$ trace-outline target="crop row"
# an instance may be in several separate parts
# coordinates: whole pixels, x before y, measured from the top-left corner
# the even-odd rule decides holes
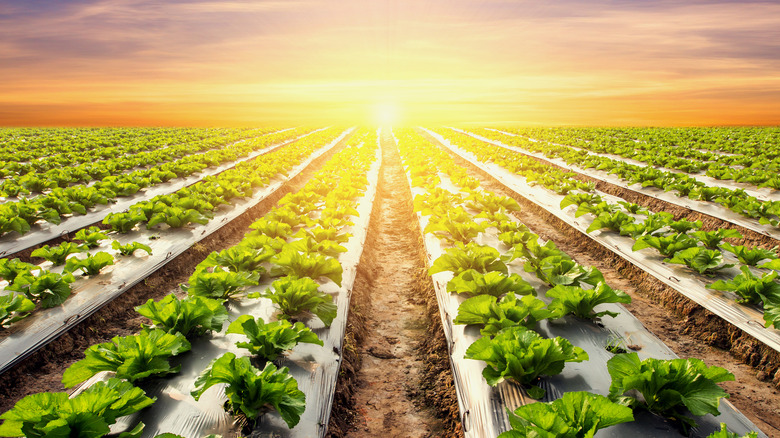
[[[493,436],[503,430],[501,437],[550,436],[589,436],[599,429],[633,420],[636,413],[638,424],[619,429],[618,435],[656,433],[665,427],[639,414],[645,409],[667,418],[686,435],[705,414],[718,414],[719,399],[727,395],[716,383],[734,378],[723,368],[707,367],[701,360],[657,359],[648,356],[651,345],[639,352],[614,354],[603,350],[613,332],[599,329],[593,321],[620,317],[617,331],[640,326],[621,306],[606,304],[631,302],[627,295],[608,286],[599,270],[581,265],[508,215],[520,208],[514,200],[479,189],[479,183],[454,164],[451,158],[416,134],[402,133],[399,145],[415,196],[415,209],[419,212],[424,233],[431,233],[440,240],[436,243],[426,238],[432,261],[430,272],[437,286],[444,327],[450,327],[451,355],[457,383],[467,387],[458,391],[466,436]],[[481,374],[492,390],[481,391],[472,367],[462,359],[484,361],[486,365]],[[589,365],[577,367],[561,380],[539,378],[558,375],[572,364],[589,360]],[[524,396],[539,399],[548,394],[558,399],[546,404],[524,402]],[[660,401],[658,395],[668,390],[682,395],[679,399]],[[578,337],[586,351],[554,332]],[[597,375],[609,375],[609,388],[590,385],[603,384]],[[495,403],[498,398],[508,410],[506,418]],[[716,428],[710,420],[695,433]],[[479,327],[478,335],[470,328],[456,329],[459,324]],[[591,392],[582,392],[582,384],[572,383],[577,376]],[[670,351],[661,351],[661,355],[673,356]],[[595,370],[603,360],[603,371]],[[635,389],[644,397],[632,396]],[[738,421],[732,427],[742,428]]]
[[[65,242],[58,246],[40,248],[32,255],[50,260],[38,266],[4,258],[2,264],[2,277],[8,280],[8,293],[3,303],[4,325],[28,315],[24,310],[30,307],[25,298],[37,303],[39,307],[62,305],[57,312],[44,311],[27,321],[11,336],[0,341],[0,371],[16,362],[58,334],[80,321],[131,286],[157,270],[171,259],[277,190],[289,176],[297,174],[316,157],[333,147],[346,133],[333,140],[339,133],[338,129],[315,133],[286,147],[269,156],[262,156],[238,169],[225,172],[218,177],[189,187],[177,195],[139,202],[137,210],[143,214],[143,207],[155,212],[150,220],[128,217],[116,231],[82,230],[76,242]],[[156,254],[139,259],[115,258],[117,253],[128,252],[135,246],[143,249],[144,242],[153,247]],[[78,269],[88,275],[73,283],[69,269]],[[101,269],[116,263],[123,267],[116,267],[104,278],[97,274]],[[87,250],[87,242],[96,245],[84,259],[71,254]],[[63,302],[72,292],[79,296],[75,302]],[[100,243],[108,235],[119,243]],[[193,204],[194,208],[184,209],[184,204]],[[115,228],[121,222],[112,219]],[[140,226],[139,222],[147,222],[147,227]],[[63,268],[52,265],[65,263]],[[87,265],[87,269],[79,269],[82,264]]]
[[[585,231],[589,233],[599,230],[618,233],[634,240],[632,251],[652,248],[665,258],[663,262],[683,265],[689,268],[689,275],[704,281],[719,271],[740,264],[740,270],[727,270],[731,276],[711,283],[708,287],[722,291],[731,291],[737,303],[762,306],[766,326],[780,327],[780,283],[775,282],[780,265],[776,250],[733,244],[723,239],[737,240],[743,237],[736,230],[720,228],[704,232],[701,220],[675,219],[669,212],[654,213],[635,204],[614,199],[608,199],[607,195],[597,193],[592,185],[583,183],[574,178],[572,174],[538,162],[518,153],[509,153],[504,149],[481,142],[474,142],[466,136],[447,133],[449,138],[457,143],[459,147],[474,154],[479,160],[493,163],[525,178],[530,184],[538,184],[557,194],[566,196],[559,204],[560,210],[572,205],[577,206],[575,216],[591,215],[592,221]],[[734,255],[729,257],[735,263],[726,263],[723,250]]]
[[[588,154],[584,151],[577,151],[565,146],[530,141],[517,137],[506,136],[487,130],[484,136],[518,144],[521,149],[540,153],[551,159],[558,158],[570,165],[582,169],[592,169],[616,176],[629,185],[639,184],[643,187],[652,187],[668,192],[673,190],[678,196],[709,203],[718,204],[739,215],[756,220],[761,224],[777,227],[780,223],[780,201],[765,201],[749,194],[744,190],[708,185],[687,174],[665,171],[647,166],[642,166],[602,156]]]
[[[6,202],[0,205],[0,235],[14,231],[22,235],[30,231],[33,225],[40,221],[58,224],[68,215],[86,214],[87,210],[100,204],[104,205],[113,202],[119,198],[133,195],[145,188],[200,172],[209,167],[231,161],[249,155],[254,151],[301,134],[296,131],[287,131],[283,133],[269,135],[234,144],[222,149],[211,150],[205,153],[186,156],[173,162],[156,165],[148,169],[138,170],[127,174],[107,176],[94,185],[79,185],[63,188],[58,187],[43,195],[30,199],[22,198],[18,201]]]
[[[229,423],[219,414],[226,399],[231,413],[241,416],[250,432],[257,420],[273,430],[278,422],[294,428],[303,415],[312,414],[313,420],[302,422],[298,428],[321,428],[316,423],[326,421],[336,372],[324,379],[321,370],[334,367],[318,363],[316,358],[338,363],[330,348],[318,347],[329,341],[340,351],[346,308],[334,305],[334,297],[348,300],[348,288],[341,287],[343,277],[354,276],[354,267],[362,245],[362,238],[350,239],[348,229],[364,236],[371,200],[366,191],[376,180],[376,141],[376,136],[364,133],[351,142],[365,141],[339,152],[300,192],[286,195],[271,212],[256,222],[239,245],[211,254],[200,264],[182,289],[188,293],[185,299],[173,294],[156,303],[152,300],[136,309],[151,320],[138,335],[119,337],[87,349],[85,358],[71,366],[63,376],[63,383],[69,387],[89,379],[89,383],[68,400],[64,393],[30,395],[18,403],[15,408],[1,416],[5,421],[0,430],[3,436],[36,436],[56,428],[69,436],[104,436],[113,422],[129,436],[152,436],[164,431],[199,437],[204,429],[223,428]],[[298,389],[303,382],[293,374],[328,381],[319,394],[314,386]],[[298,343],[311,344],[305,356],[289,355],[293,369],[280,365],[289,350],[307,346]],[[207,389],[218,383],[226,384],[223,393]],[[341,320],[341,333],[330,330],[335,319]],[[323,419],[318,405],[324,400],[329,404]],[[144,432],[142,419],[157,429]],[[102,371],[112,372],[100,378],[89,378]],[[89,403],[99,396],[109,403]],[[94,429],[84,430],[87,418]],[[354,219],[360,219],[359,227],[354,227]],[[374,175],[371,184],[365,174]],[[342,265],[350,265],[348,274]]]

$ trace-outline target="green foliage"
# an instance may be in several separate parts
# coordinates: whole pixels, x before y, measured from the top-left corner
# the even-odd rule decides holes
[[[181,301],[173,294],[169,294],[158,302],[150,299],[144,304],[136,307],[135,310],[152,321],[152,326],[144,325],[145,330],[161,329],[169,333],[180,333],[185,336],[196,335],[201,335],[209,331],[220,331],[224,323],[228,318],[227,310],[220,301],[200,296],[189,296]]]
[[[582,283],[594,285],[604,281],[603,275],[597,268],[591,267],[585,267],[577,263],[566,256],[550,256],[541,261],[536,271],[539,278],[546,282],[552,286],[561,285],[579,285]]]
[[[299,343],[310,343],[322,346],[323,344],[319,337],[301,322],[293,324],[286,320],[265,323],[262,318],[255,319],[250,315],[242,315],[230,324],[226,333],[244,334],[250,342],[239,342],[235,344],[240,348],[247,348],[252,354],[267,360],[272,361],[285,351],[292,349]]]
[[[696,246],[688,249],[677,251],[671,259],[663,260],[668,263],[683,264],[696,271],[701,274],[708,275],[713,273],[718,270],[734,266],[733,264],[722,264],[724,259],[722,253],[718,250],[711,250],[701,247]]]
[[[86,252],[88,248],[84,245],[80,245],[72,242],[62,242],[60,245],[52,247],[48,245],[35,249],[31,254],[32,257],[39,257],[51,262],[54,266],[58,266],[64,264],[68,256],[75,253]]]
[[[117,378],[124,379],[132,382],[152,376],[166,375],[180,371],[180,365],[174,368],[169,365],[168,358],[190,350],[190,344],[181,333],[170,334],[162,330],[143,331],[139,334],[125,337],[115,337],[109,342],[93,345],[85,351],[85,358],[71,365],[63,374],[62,383],[67,388],[72,387],[86,380],[101,371],[114,371]]]
[[[212,252],[204,261],[199,264],[199,268],[219,266],[227,268],[233,272],[242,272],[255,273],[262,275],[266,270],[260,265],[277,253],[269,247],[264,247],[261,249],[256,249],[241,245],[237,245],[218,252]]]
[[[740,245],[733,245],[725,241],[721,246],[725,250],[734,254],[738,259],[742,263],[749,266],[756,266],[761,261],[766,259],[773,260],[778,258],[776,251],[776,247],[770,250],[756,247],[750,248]]]
[[[715,231],[694,231],[691,235],[702,243],[709,249],[717,249],[722,240],[728,238],[735,238],[739,239],[743,237],[737,230],[720,228]]]
[[[538,321],[555,316],[552,312],[545,308],[545,303],[533,296],[528,295],[518,299],[515,294],[510,292],[499,301],[494,295],[478,295],[464,301],[458,308],[458,314],[452,323],[459,324],[471,324],[484,326],[480,333],[485,336],[491,336],[508,327],[523,326],[530,329],[534,327]]]
[[[35,309],[35,304],[29,299],[23,295],[17,294],[8,294],[4,295],[0,295],[0,329],[8,327],[13,323],[27,317],[31,311]]]
[[[280,253],[271,258],[271,263],[274,265],[271,271],[271,276],[288,275],[300,277],[309,277],[313,279],[317,279],[321,277],[325,277],[330,279],[340,286],[342,281],[343,269],[340,263],[335,258],[329,257],[319,254],[302,254],[293,248],[287,246]]]
[[[584,289],[578,286],[570,286],[558,285],[549,290],[546,295],[554,300],[548,305],[548,309],[558,317],[571,314],[584,319],[595,319],[607,315],[613,317],[617,317],[617,313],[609,311],[595,312],[594,307],[600,304],[609,303],[631,303],[631,298],[626,293],[618,290],[614,290],[604,282],[600,282],[594,288],[588,289]]]
[[[521,327],[511,327],[505,329],[497,334],[493,338],[483,337],[474,342],[466,351],[465,359],[484,360],[487,365],[482,374],[489,385],[494,386],[505,379],[511,379],[526,387],[529,396],[536,399],[543,397],[546,391],[536,386],[528,387],[539,377],[545,375],[556,375],[562,371],[566,362],[580,362],[588,359],[587,353],[579,347],[575,347],[566,339],[559,337],[551,339],[546,339],[534,332]]]
[[[148,255],[152,255],[152,248],[148,245],[138,242],[133,242],[124,245],[115,239],[112,243],[112,248],[119,251],[120,255],[127,256],[133,255],[136,250],[141,250],[146,251]]]
[[[80,259],[77,257],[73,257],[67,260],[64,268],[64,272],[74,272],[77,270],[82,270],[83,274],[87,276],[96,275],[105,267],[114,264],[114,259],[112,255],[103,251],[101,251],[93,255],[89,255],[84,259]]]
[[[636,241],[632,248],[634,252],[646,248],[654,248],[662,255],[669,258],[677,252],[685,249],[697,247],[698,241],[684,234],[676,234],[665,236],[658,236],[645,234],[637,237]]]
[[[662,360],[650,358],[641,361],[636,353],[618,354],[608,361],[607,367],[612,380],[610,388],[610,398],[618,403],[632,407],[644,407],[650,411],[678,422],[685,432],[691,427],[697,426],[695,420],[687,415],[686,409],[695,416],[701,416],[707,414],[719,415],[718,407],[721,398],[729,396],[717,383],[734,379],[734,375],[722,368],[714,366],[709,367],[700,359],[682,359]],[[633,390],[639,391],[643,401],[632,396],[622,395]]]
[[[66,273],[63,275],[51,272],[46,272],[38,276],[28,273],[17,276],[13,284],[9,285],[6,289],[23,293],[27,298],[36,303],[40,304],[42,308],[49,308],[57,306],[63,303],[71,295],[71,288],[70,283],[75,281],[74,277],[70,274]]]
[[[618,211],[612,213],[608,212],[600,213],[587,229],[586,232],[588,233],[605,228],[617,232],[621,232],[622,227],[635,222],[635,219],[622,211]]]
[[[330,257],[337,257],[342,253],[347,252],[347,249],[334,241],[326,240],[319,242],[307,235],[299,239],[292,241],[289,245],[291,248],[305,254],[321,254]]]
[[[229,299],[244,292],[245,288],[249,286],[253,286],[258,284],[258,275],[242,272],[235,272],[225,271],[220,269],[210,272],[204,269],[198,269],[190,277],[188,281],[188,285],[181,285],[181,289],[185,291],[191,296],[198,296],[222,300]]]
[[[431,233],[450,244],[454,244],[458,242],[462,244],[467,244],[477,237],[480,233],[485,231],[486,227],[484,224],[479,224],[474,221],[471,215],[461,208],[447,210],[447,212],[440,216],[431,217],[430,221],[424,229],[424,233]]]
[[[0,277],[12,284],[18,275],[30,273],[33,270],[41,270],[38,266],[25,262],[21,262],[19,258],[9,259],[3,257],[0,261]]]
[[[147,223],[147,228],[151,228],[159,224],[164,223],[173,228],[181,228],[190,224],[191,223],[204,224],[208,223],[209,219],[196,209],[188,209],[176,206],[169,207],[165,207],[162,211],[153,214],[149,219]]]
[[[438,272],[453,271],[456,276],[467,270],[472,269],[484,274],[492,271],[496,271],[507,274],[507,267],[500,259],[498,251],[491,247],[486,245],[481,245],[471,242],[465,245],[459,243],[453,248],[448,248],[445,253],[436,259],[428,272],[430,276]]]
[[[298,389],[297,382],[289,373],[288,367],[279,369],[269,361],[262,371],[252,366],[248,357],[237,358],[233,353],[227,353],[213,361],[201,374],[195,383],[195,389],[191,394],[197,401],[205,391],[213,385],[222,383],[226,384],[225,391],[234,414],[241,412],[251,420],[255,420],[272,408],[276,410],[291,429],[299,423],[301,414],[305,411],[305,394]]]
[[[272,238],[277,237],[285,239],[292,234],[292,226],[286,223],[268,219],[264,217],[250,225],[249,228],[255,230],[259,234],[265,235]]]
[[[104,219],[102,223],[110,226],[110,230],[122,233],[127,233],[134,229],[135,226],[139,223],[147,220],[147,218],[142,211],[132,211],[121,213],[109,213]]]
[[[750,432],[745,435],[740,436],[739,434],[729,432],[725,423],[720,423],[721,429],[718,431],[711,434],[706,437],[709,438],[758,438],[758,434],[755,432]]]
[[[77,232],[72,240],[80,241],[88,248],[95,248],[99,246],[99,242],[108,238],[108,237],[99,227],[93,226],[86,229],[82,229]]]
[[[297,278],[292,276],[288,276],[272,282],[272,289],[268,289],[263,293],[250,294],[249,298],[267,298],[279,307],[282,313],[281,318],[288,319],[305,312],[309,312],[319,317],[328,328],[337,315],[337,307],[333,302],[333,297],[326,293],[319,291],[319,286],[315,281],[308,277]]]
[[[490,295],[495,297],[499,297],[509,292],[519,295],[536,295],[536,292],[530,284],[517,274],[512,274],[508,275],[498,271],[492,271],[484,274],[473,269],[469,269],[460,273],[447,283],[447,292],[463,293],[467,293],[473,296],[482,295]]]
[[[0,427],[0,435],[10,437],[50,437],[97,438],[108,434],[110,425],[115,423],[116,419],[136,412],[154,403],[155,399],[147,397],[143,390],[135,387],[130,383],[116,378],[112,378],[105,382],[98,382],[70,399],[67,393],[38,393],[30,395],[17,402],[13,408],[0,416],[5,421]],[[119,438],[134,438],[140,436],[143,426],[142,422],[129,433],[122,434]]]
[[[500,434],[498,438],[586,438],[593,437],[596,431],[621,423],[634,421],[633,413],[630,408],[614,403],[604,396],[587,392],[566,392],[560,399],[547,403],[531,403],[519,407],[513,412],[507,408],[509,420],[512,430]]]

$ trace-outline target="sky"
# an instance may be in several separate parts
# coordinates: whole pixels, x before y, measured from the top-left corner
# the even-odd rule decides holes
[[[394,0],[255,0],[251,1],[67,0],[0,0],[0,126],[175,126],[251,126],[272,123],[372,123],[383,117],[401,123],[512,123],[524,125],[667,126],[780,124],[780,1],[650,1]]]

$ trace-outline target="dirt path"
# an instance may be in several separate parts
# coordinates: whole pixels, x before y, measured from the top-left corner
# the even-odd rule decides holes
[[[353,425],[345,437],[417,437],[442,436],[443,423],[420,402],[420,388],[426,364],[418,352],[420,341],[426,337],[427,321],[424,304],[419,297],[419,273],[425,270],[421,255],[421,248],[410,204],[410,195],[399,156],[391,137],[385,135],[382,140],[383,152],[383,186],[375,207],[376,221],[369,233],[367,250],[371,261],[371,281],[360,284],[354,295],[363,300],[362,308],[365,318],[365,331],[361,335],[358,350],[362,365],[355,377],[353,399],[356,412]]]

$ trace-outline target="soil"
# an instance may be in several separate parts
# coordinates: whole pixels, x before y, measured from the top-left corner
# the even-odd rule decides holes
[[[377,201],[352,298],[345,351],[354,350],[357,354],[354,361],[345,360],[329,427],[329,437],[349,437],[382,436],[393,437],[428,437],[461,436],[456,396],[432,286],[427,270],[419,226],[412,210],[411,195],[392,137],[382,137],[383,164]]]
[[[299,190],[330,157],[343,148],[348,140],[349,135],[337,145],[314,161],[300,174],[283,184],[275,193],[171,261],[162,268],[80,323],[30,356],[14,368],[0,376],[0,413],[9,410],[20,399],[31,394],[41,392],[60,392],[65,390],[60,380],[64,371],[73,363],[83,358],[85,350],[93,344],[107,342],[114,336],[128,336],[138,332],[141,324],[150,322],[135,312],[134,308],[150,299],[158,300],[170,293],[176,293],[181,297],[186,294],[179,289],[179,284],[186,282],[198,263],[213,251],[219,251],[237,244],[248,230],[248,226],[271,209],[279,199],[288,193]]]
[[[595,247],[590,239],[526,199],[519,196],[492,177],[456,155],[451,153],[456,163],[468,169],[470,175],[480,179],[483,188],[516,199],[524,209],[515,216],[543,239],[551,240],[580,264],[597,267],[611,286],[624,291],[632,297],[632,303],[624,306],[642,322],[644,326],[682,358],[700,358],[708,364],[725,368],[735,375],[735,381],[720,384],[731,396],[729,401],[757,426],[769,436],[780,436],[780,392],[776,386],[780,381],[778,354],[674,291],[667,288],[605,249]],[[427,137],[437,145],[435,138]]]

